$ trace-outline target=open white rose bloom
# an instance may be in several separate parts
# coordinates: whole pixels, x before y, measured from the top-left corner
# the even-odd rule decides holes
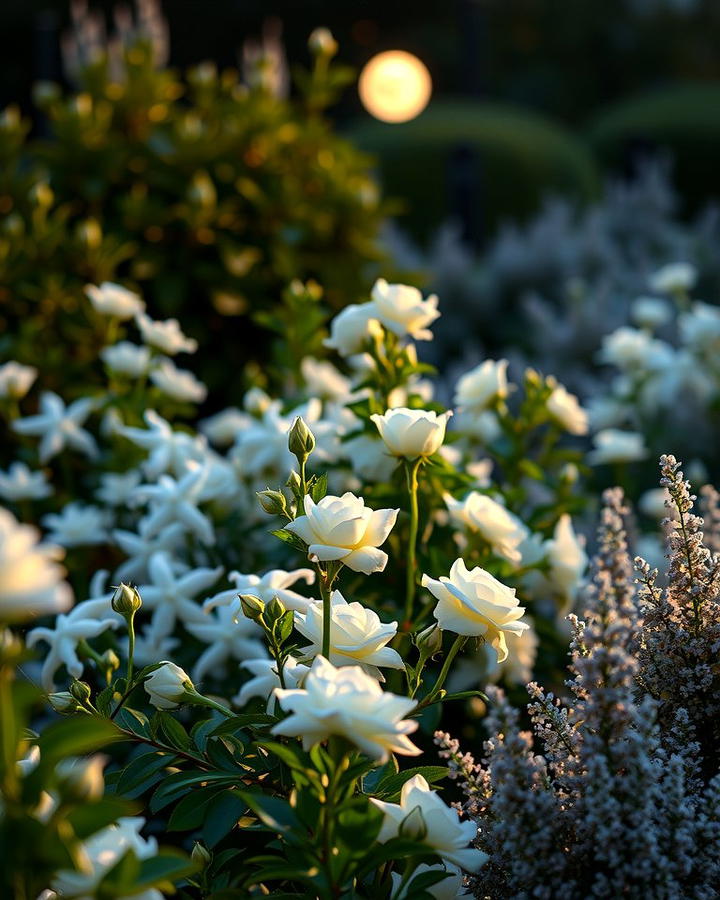
[[[430,456],[437,452],[443,444],[448,420],[453,413],[449,411],[439,415],[432,411],[403,408],[389,409],[384,415],[373,414],[371,419],[377,427],[381,437],[391,455],[411,459]]]
[[[452,631],[459,635],[484,637],[487,643],[495,649],[499,663],[506,659],[508,651],[504,632],[520,633],[530,626],[519,620],[526,610],[518,605],[515,590],[502,584],[488,572],[478,567],[468,571],[463,560],[458,558],[453,564],[448,577],[442,576],[438,581],[423,574],[422,583],[438,601],[434,613],[441,629]]]
[[[448,494],[444,497],[452,522],[472,532],[477,532],[492,548],[495,553],[513,563],[518,564],[522,558],[520,546],[528,534],[527,528],[503,506],[485,494],[473,491],[460,501]]]
[[[370,758],[382,762],[387,760],[391,752],[413,756],[422,753],[407,736],[417,730],[417,720],[403,719],[416,705],[414,700],[383,691],[376,679],[366,674],[359,665],[337,668],[322,656],[317,656],[310,671],[304,680],[302,689],[276,689],[275,694],[282,708],[292,714],[272,728],[273,734],[301,737],[304,749],[308,749],[334,735],[343,737],[355,744]]]
[[[368,574],[384,570],[389,556],[378,548],[385,542],[397,519],[399,509],[383,509],[374,511],[365,505],[362,497],[347,492],[340,497],[328,495],[316,504],[308,494],[304,499],[305,515],[300,516],[286,526],[286,530],[296,534],[308,545],[308,556],[321,561],[340,561],[351,570]]]

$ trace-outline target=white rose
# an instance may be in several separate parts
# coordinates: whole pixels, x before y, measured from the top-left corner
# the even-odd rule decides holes
[[[344,357],[357,353],[361,350],[365,342],[373,337],[382,335],[382,330],[378,321],[375,303],[351,304],[346,307],[332,320],[330,328],[330,337],[324,340],[324,346],[335,350]]]
[[[163,661],[158,669],[152,672],[150,676],[144,682],[145,689],[149,696],[151,704],[160,709],[174,709],[183,700],[187,692],[194,689],[190,678],[182,668],[169,661]]]
[[[0,622],[11,622],[22,621],[43,615],[60,613],[68,609],[72,601],[72,595],[69,587],[63,580],[64,571],[56,562],[60,555],[59,548],[48,545],[38,544],[39,532],[33,527],[18,523],[8,510],[0,508]]]
[[[181,330],[178,320],[173,318],[163,321],[154,321],[147,315],[141,313],[136,316],[135,320],[144,342],[149,345],[157,348],[166,354],[173,356],[181,352],[194,353],[197,349],[197,341],[191,338],[186,337]]]
[[[477,837],[477,824],[473,821],[460,821],[457,810],[447,806],[422,775],[417,774],[403,784],[399,805],[371,798],[371,802],[384,813],[385,818],[378,837],[378,842],[383,843],[399,835],[401,831],[408,837],[422,837],[423,842],[445,860],[470,872],[477,872],[489,857],[481,851],[467,846]]]
[[[558,385],[552,392],[547,401],[547,409],[551,416],[564,428],[571,434],[578,435],[585,435],[588,431],[588,414],[580,405],[576,396],[568,392],[564,386]]]
[[[507,397],[508,393],[507,371],[508,361],[504,359],[499,361],[487,360],[462,376],[456,385],[455,398],[455,404],[463,409],[479,412],[485,409],[497,398],[501,399]]]
[[[684,343],[695,349],[702,350],[710,350],[717,349],[718,342],[720,342],[720,307],[698,301],[693,303],[690,311],[682,314],[679,318],[680,332]]]
[[[137,315],[142,314],[145,308],[145,304],[137,294],[117,284],[109,282],[104,282],[100,286],[86,285],[85,292],[97,312],[103,315],[110,316],[122,321],[130,319]]]
[[[339,560],[350,569],[367,574],[384,570],[388,559],[387,554],[378,549],[386,540],[396,521],[399,509],[385,509],[374,511],[365,506],[363,499],[348,492],[339,497],[328,495],[315,504],[309,495],[304,499],[305,514],[286,525],[286,530],[299,536],[308,546],[308,555],[322,561]]]
[[[146,374],[150,366],[151,352],[148,347],[134,344],[127,341],[123,341],[105,348],[101,351],[100,355],[107,367],[112,372],[124,375],[131,378],[138,378]]]
[[[387,761],[391,752],[414,756],[422,752],[406,736],[418,729],[417,721],[403,719],[416,705],[416,700],[383,692],[377,680],[368,675],[358,665],[336,668],[323,657],[317,656],[305,680],[303,689],[276,689],[275,694],[282,708],[292,714],[272,728],[272,733],[293,737],[301,737],[303,746],[306,750],[334,735],[343,736],[358,746],[363,753],[381,763]]]
[[[665,324],[670,320],[671,314],[671,309],[668,303],[664,300],[658,298],[642,296],[635,299],[631,305],[631,315],[634,321],[639,327],[653,330]]]
[[[329,660],[334,666],[360,665],[364,671],[376,678],[383,680],[378,667],[404,669],[404,663],[397,651],[386,646],[397,634],[397,622],[383,623],[375,612],[356,602],[348,603],[337,589],[331,596],[331,612]],[[311,645],[300,649],[304,656],[315,656],[321,652],[323,633],[323,601],[315,601],[309,605],[306,614],[295,614],[295,626],[298,632],[311,641]]]
[[[630,370],[639,368],[660,371],[671,366],[674,359],[673,350],[668,344],[650,336],[647,332],[624,326],[603,338],[599,358],[603,362],[615,365],[624,370]]]
[[[411,459],[429,456],[437,452],[444,441],[447,422],[452,414],[451,410],[440,415],[432,411],[417,410],[401,407],[387,410],[384,415],[375,414],[370,417],[377,427],[380,435],[391,455]]]
[[[548,557],[550,564],[549,579],[558,590],[569,600],[573,600],[576,595],[588,561],[583,545],[574,532],[571,517],[567,514],[563,514],[556,524],[552,539],[547,543]]]
[[[484,494],[473,491],[462,501],[457,500],[447,493],[444,498],[452,521],[458,525],[478,533],[488,542],[495,553],[512,563],[517,564],[521,562],[520,546],[528,534],[527,528],[503,506]]]
[[[10,361],[0,366],[0,398],[7,398],[20,399],[27,394],[38,375],[38,370],[33,367],[24,365],[14,361]]]
[[[438,309],[438,299],[434,294],[423,301],[421,292],[417,288],[401,284],[388,284],[385,279],[378,279],[373,287],[371,295],[376,307],[377,317],[384,327],[399,337],[408,335],[417,340],[432,340],[432,332],[426,328],[440,316]]]
[[[188,370],[183,370],[176,367],[171,359],[162,359],[151,373],[150,378],[156,387],[169,397],[181,402],[202,403],[207,395],[207,387],[197,379],[193,373]]]
[[[697,270],[692,264],[681,262],[666,265],[654,273],[649,280],[649,284],[652,290],[666,293],[687,292],[693,288],[697,280]]]
[[[496,651],[499,664],[504,661],[508,654],[505,636],[506,631],[518,634],[529,627],[526,623],[519,621],[525,610],[518,605],[515,590],[503,585],[488,572],[478,567],[468,571],[463,560],[458,558],[453,564],[448,577],[442,576],[439,581],[423,574],[422,585],[428,589],[439,602],[435,607],[434,614],[441,629],[467,636],[482,636]]]
[[[644,444],[643,434],[608,428],[598,432],[594,437],[595,449],[588,454],[587,458],[588,464],[595,465],[609,463],[638,461],[646,458],[648,451]]]

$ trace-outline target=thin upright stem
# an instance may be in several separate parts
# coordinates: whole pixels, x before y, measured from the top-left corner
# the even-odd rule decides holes
[[[323,606],[322,655],[329,660],[331,641],[331,614],[332,610],[331,601],[331,587],[328,573],[321,572],[319,579],[320,590]]]
[[[428,696],[415,707],[414,713],[432,704],[437,698],[444,684],[450,669],[451,664],[456,656],[462,649],[468,640],[468,637],[463,635],[457,635],[445,659],[438,678]]]
[[[409,533],[406,578],[405,621],[412,622],[415,594],[416,564],[416,551],[418,528],[418,472],[422,457],[413,460],[407,460],[405,464],[407,485],[409,496],[410,529]]]
[[[127,617],[128,631],[128,658],[127,665],[126,680],[128,687],[132,684],[133,672],[133,666],[135,646],[135,632],[134,623],[135,613],[134,611]]]

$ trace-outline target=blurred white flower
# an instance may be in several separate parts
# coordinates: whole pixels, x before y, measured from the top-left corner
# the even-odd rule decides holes
[[[697,279],[697,270],[692,264],[684,262],[676,262],[664,266],[655,272],[649,279],[649,286],[654,291],[667,293],[688,292],[695,286]]]
[[[105,347],[100,354],[103,361],[111,372],[133,378],[139,378],[147,374],[151,360],[151,352],[148,347],[134,344],[128,341],[121,341],[111,346]]]
[[[444,441],[447,422],[452,413],[448,411],[440,415],[432,411],[410,409],[401,407],[393,409],[388,409],[384,415],[375,414],[370,417],[378,429],[381,437],[391,455],[411,459],[429,456],[437,452]]]
[[[43,499],[53,494],[53,489],[47,481],[47,477],[44,471],[31,471],[25,463],[18,461],[14,461],[6,472],[0,470],[0,498],[9,501],[19,501]]]
[[[99,313],[122,321],[130,319],[143,313],[145,305],[141,298],[135,293],[117,284],[110,282],[103,282],[100,286],[90,285],[85,286],[85,292],[95,310]]]
[[[478,653],[456,659],[447,682],[447,689],[452,692],[469,690],[487,683],[496,683],[501,681],[507,684],[524,686],[532,680],[539,640],[531,619],[527,616],[526,621],[529,627],[519,634],[508,632],[506,638],[508,649],[508,656],[502,663],[498,663],[496,654],[488,644],[483,644],[479,649]]]
[[[124,621],[112,610],[111,603],[112,592],[104,590],[108,572],[100,571],[93,576],[90,586],[90,599],[77,604],[69,613],[58,615],[52,628],[48,627],[38,627],[29,632],[27,639],[27,646],[32,647],[39,641],[43,641],[49,645],[50,649],[43,662],[41,679],[44,687],[48,690],[54,690],[54,676],[61,665],[65,664],[68,674],[73,678],[81,678],[84,666],[77,653],[77,646],[80,641],[96,637],[108,629],[117,629]]]
[[[350,393],[350,380],[340,373],[336,367],[327,361],[321,361],[311,357],[304,357],[301,362],[301,374],[304,381],[307,395],[319,397],[324,400],[347,400]]]
[[[588,431],[588,414],[581,406],[576,396],[568,392],[564,386],[558,385],[553,390],[547,401],[547,409],[551,416],[568,432],[575,435],[585,435]]]
[[[470,896],[463,886],[463,875],[460,869],[452,865],[430,865],[422,863],[414,868],[413,875],[409,882],[401,889],[402,879],[401,873],[395,872],[391,873],[393,888],[392,900],[408,900],[408,891],[413,889],[413,879],[426,873],[435,872],[446,872],[447,876],[441,881],[424,888],[423,891],[436,900],[453,900],[457,898]]]
[[[118,529],[112,532],[112,539],[128,558],[118,567],[114,578],[118,582],[143,581],[148,575],[149,560],[155,553],[164,551],[172,554],[184,540],[186,529],[182,523],[174,522],[162,528],[156,533],[151,533],[147,520],[140,520],[137,533]]]
[[[453,421],[453,430],[460,433],[477,439],[484,445],[491,444],[501,436],[502,430],[497,415],[489,410],[474,412],[470,410],[458,412]]]
[[[668,563],[666,556],[666,550],[663,539],[656,535],[644,534],[638,536],[635,541],[633,549],[635,555],[639,556],[649,564],[651,568],[656,568],[661,573],[665,573]]]
[[[461,376],[456,385],[454,403],[463,410],[478,413],[484,410],[497,399],[501,399],[507,397],[509,389],[507,378],[508,361],[504,359],[498,361],[488,360]]]
[[[473,820],[461,821],[456,810],[446,805],[421,774],[417,774],[403,784],[399,805],[371,798],[371,802],[384,813],[384,821],[377,839],[383,843],[401,834],[408,837],[419,839],[445,860],[470,872],[477,872],[489,858],[483,851],[467,847],[477,836],[477,825]]]
[[[267,604],[276,596],[286,608],[298,612],[305,612],[310,602],[308,598],[288,589],[300,580],[311,586],[315,581],[315,571],[305,568],[293,570],[272,570],[261,576],[254,574],[243,574],[233,570],[227,578],[235,585],[234,589],[225,590],[206,600],[202,607],[208,611],[220,606],[230,606],[235,616],[242,615],[239,596],[246,594],[257,597]]]
[[[150,703],[157,708],[165,710],[176,708],[183,699],[186,692],[193,689],[192,681],[183,669],[170,661],[162,661],[160,667],[154,670],[144,681],[144,687],[149,697]]]
[[[617,397],[609,396],[598,396],[590,400],[588,407],[588,413],[593,430],[600,430],[620,425],[630,420],[632,413],[632,408]]]
[[[140,817],[122,817],[114,824],[97,832],[82,844],[83,857],[85,864],[84,869],[68,870],[60,870],[54,877],[50,886],[60,897],[87,898],[95,896],[97,889],[105,876],[130,849],[139,860],[149,859],[157,855],[158,849],[157,841],[154,837],[146,839],[141,836],[140,831],[146,821]],[[134,900],[163,900],[163,895],[159,890],[152,888],[133,895]]]
[[[668,503],[665,501],[671,501],[670,495],[666,488],[659,487],[644,492],[641,496],[637,504],[640,511],[649,517],[661,521],[667,517],[672,517],[677,514],[676,508],[672,502]]]
[[[442,576],[438,581],[423,574],[422,585],[428,589],[439,602],[434,609],[434,615],[441,629],[467,636],[480,636],[495,649],[499,664],[507,658],[508,652],[505,636],[506,632],[520,633],[530,626],[519,620],[526,610],[518,605],[515,590],[504,585],[479,566],[468,571],[463,560],[459,559],[453,563],[448,577]]]
[[[56,562],[62,555],[60,548],[38,543],[39,533],[35,528],[19,523],[9,511],[0,506],[0,622],[15,622],[55,613],[68,609],[72,601],[71,588],[62,580],[66,571]]]
[[[10,361],[0,366],[0,398],[20,399],[27,394],[38,375],[38,370],[31,366],[27,366],[14,361]]]
[[[145,608],[152,611],[152,629],[156,637],[160,638],[171,634],[178,619],[186,628],[193,623],[207,623],[207,616],[203,613],[201,605],[194,599],[200,594],[204,592],[216,582],[223,572],[222,567],[214,568],[199,567],[179,574],[173,565],[172,558],[166,553],[160,552],[154,554],[150,559],[148,567],[151,582],[138,587]]]
[[[381,440],[366,434],[362,434],[344,442],[343,447],[354,472],[365,482],[380,483],[388,481],[399,462],[398,458],[389,455],[385,443]]]
[[[598,432],[594,437],[595,449],[587,455],[587,462],[592,465],[608,463],[630,462],[644,459],[648,454],[642,434],[608,428]]]
[[[489,497],[476,491],[472,491],[461,502],[448,494],[443,495],[452,521],[458,526],[481,535],[484,540],[488,542],[496,554],[514,564],[519,564],[521,560],[520,546],[527,535],[528,530],[519,520],[502,505]]]
[[[48,539],[65,547],[86,546],[105,543],[108,539],[107,527],[108,523],[108,517],[105,511],[96,506],[86,505],[79,502],[71,502],[66,505],[59,514],[47,514],[42,519],[43,526],[49,530]]]
[[[180,643],[179,639],[168,636],[160,636],[155,633],[151,626],[147,626],[136,635],[134,654],[135,665],[142,666],[152,665],[165,659],[172,654]],[[123,643],[125,658],[128,652],[127,639]]]
[[[382,277],[375,282],[371,294],[377,317],[384,327],[399,337],[411,336],[414,340],[432,340],[433,334],[428,328],[439,316],[437,295],[432,295],[424,301],[420,291],[416,287],[400,284],[390,284]]]
[[[377,317],[377,310],[374,303],[364,304],[348,304],[332,321],[330,327],[330,337],[325,339],[323,343],[326,347],[336,350],[341,356],[346,357],[359,352],[362,348],[365,342],[374,336],[382,337],[382,330]]]
[[[690,311],[682,313],[678,319],[681,337],[685,344],[697,351],[717,351],[720,347],[720,307],[697,301],[692,304]]]
[[[246,413],[232,406],[212,416],[201,421],[199,426],[200,430],[214,446],[223,447],[228,447],[235,441],[239,433],[252,424],[252,418]]]
[[[335,667],[322,656],[317,656],[304,680],[302,689],[276,689],[275,694],[282,709],[292,714],[271,728],[272,733],[292,737],[301,737],[303,746],[306,750],[334,735],[343,736],[358,746],[363,753],[381,763],[387,761],[391,752],[414,756],[422,753],[406,736],[418,729],[418,722],[401,718],[410,712],[417,703],[413,699],[383,692],[377,680],[368,675],[358,666]]]
[[[135,469],[131,469],[123,473],[103,473],[100,478],[100,486],[95,492],[95,498],[110,506],[124,506],[129,504],[134,491],[139,485],[141,481],[140,472]]]
[[[672,347],[663,341],[652,337],[645,331],[623,326],[612,333],[603,337],[601,349],[598,356],[600,361],[618,366],[621,370],[645,369],[655,371],[661,371],[671,366],[674,360],[674,352]]]
[[[207,388],[191,371],[177,368],[172,360],[168,358],[160,358],[150,374],[150,378],[154,385],[167,396],[180,402],[201,403],[207,398]]]
[[[146,315],[142,313],[134,317],[144,343],[158,349],[163,353],[172,356],[182,353],[194,353],[197,349],[197,341],[184,335],[181,330],[178,320],[173,318],[163,321],[153,321]]]
[[[660,327],[665,324],[670,320],[673,311],[667,301],[654,297],[642,296],[635,299],[631,305],[631,316],[636,325],[642,328],[653,330]]]
[[[262,629],[254,622],[243,615],[237,615],[230,606],[221,606],[210,613],[205,614],[203,621],[188,622],[185,626],[187,631],[204,643],[211,645],[197,658],[192,670],[193,679],[198,683],[210,672],[217,675],[226,670],[227,659],[242,660],[259,657],[266,653]]]
[[[371,676],[383,680],[379,668],[385,667],[403,669],[404,663],[400,655],[387,645],[397,634],[397,622],[383,623],[375,612],[356,602],[348,603],[337,589],[331,596],[331,615],[329,661],[335,666],[359,665]],[[316,656],[321,652],[323,635],[323,601],[314,601],[309,604],[306,613],[295,614],[295,629],[312,643],[300,649],[304,657]]]
[[[157,535],[166,527],[175,523],[181,524],[186,532],[194,535],[205,544],[212,544],[214,540],[214,531],[210,519],[198,509],[208,476],[208,470],[195,462],[188,462],[186,473],[178,480],[168,475],[160,475],[155,484],[142,484],[133,492],[133,503],[148,502],[151,510],[144,519],[145,535],[151,537]]]
[[[97,457],[98,451],[97,445],[93,437],[81,427],[95,407],[95,401],[88,397],[79,399],[67,406],[57,394],[45,391],[40,397],[40,411],[37,415],[15,420],[12,424],[13,430],[24,435],[41,436],[39,451],[40,462],[44,463],[59,453],[67,446],[79,451],[91,458]]]
[[[549,580],[567,601],[573,601],[577,594],[588,560],[583,543],[575,533],[570,515],[566,513],[559,518],[555,526],[552,539],[546,543],[547,555],[550,565],[548,576]]]
[[[277,664],[275,660],[264,658],[259,659],[248,659],[241,662],[241,668],[246,669],[254,676],[244,684],[237,695],[233,700],[234,704],[241,707],[254,697],[259,697],[271,702],[275,689],[282,687],[277,670]],[[283,669],[283,677],[287,688],[297,688],[310,670],[309,666],[300,663],[291,655],[285,662]]]
[[[396,521],[399,509],[386,509],[374,511],[364,505],[364,499],[348,492],[339,497],[328,495],[315,504],[309,495],[304,498],[305,513],[286,525],[286,530],[299,536],[308,546],[308,555],[322,561],[339,560],[351,570],[368,574],[384,570],[388,558],[386,553],[378,549],[386,540]]]
[[[203,437],[185,432],[173,430],[170,424],[153,410],[149,409],[144,412],[144,419],[147,425],[147,429],[123,426],[119,431],[122,435],[146,451],[148,455],[141,467],[150,479],[166,472],[170,472],[177,477],[181,477],[187,470],[187,460],[202,461],[206,450],[206,443]]]

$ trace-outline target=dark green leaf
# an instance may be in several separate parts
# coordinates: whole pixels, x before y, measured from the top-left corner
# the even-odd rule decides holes
[[[307,553],[307,545],[296,535],[283,529],[271,531],[270,533],[285,543],[302,552]]]
[[[205,842],[210,849],[216,846],[233,828],[248,808],[244,800],[237,792],[230,790],[225,790],[212,798],[207,808],[202,834]]]

